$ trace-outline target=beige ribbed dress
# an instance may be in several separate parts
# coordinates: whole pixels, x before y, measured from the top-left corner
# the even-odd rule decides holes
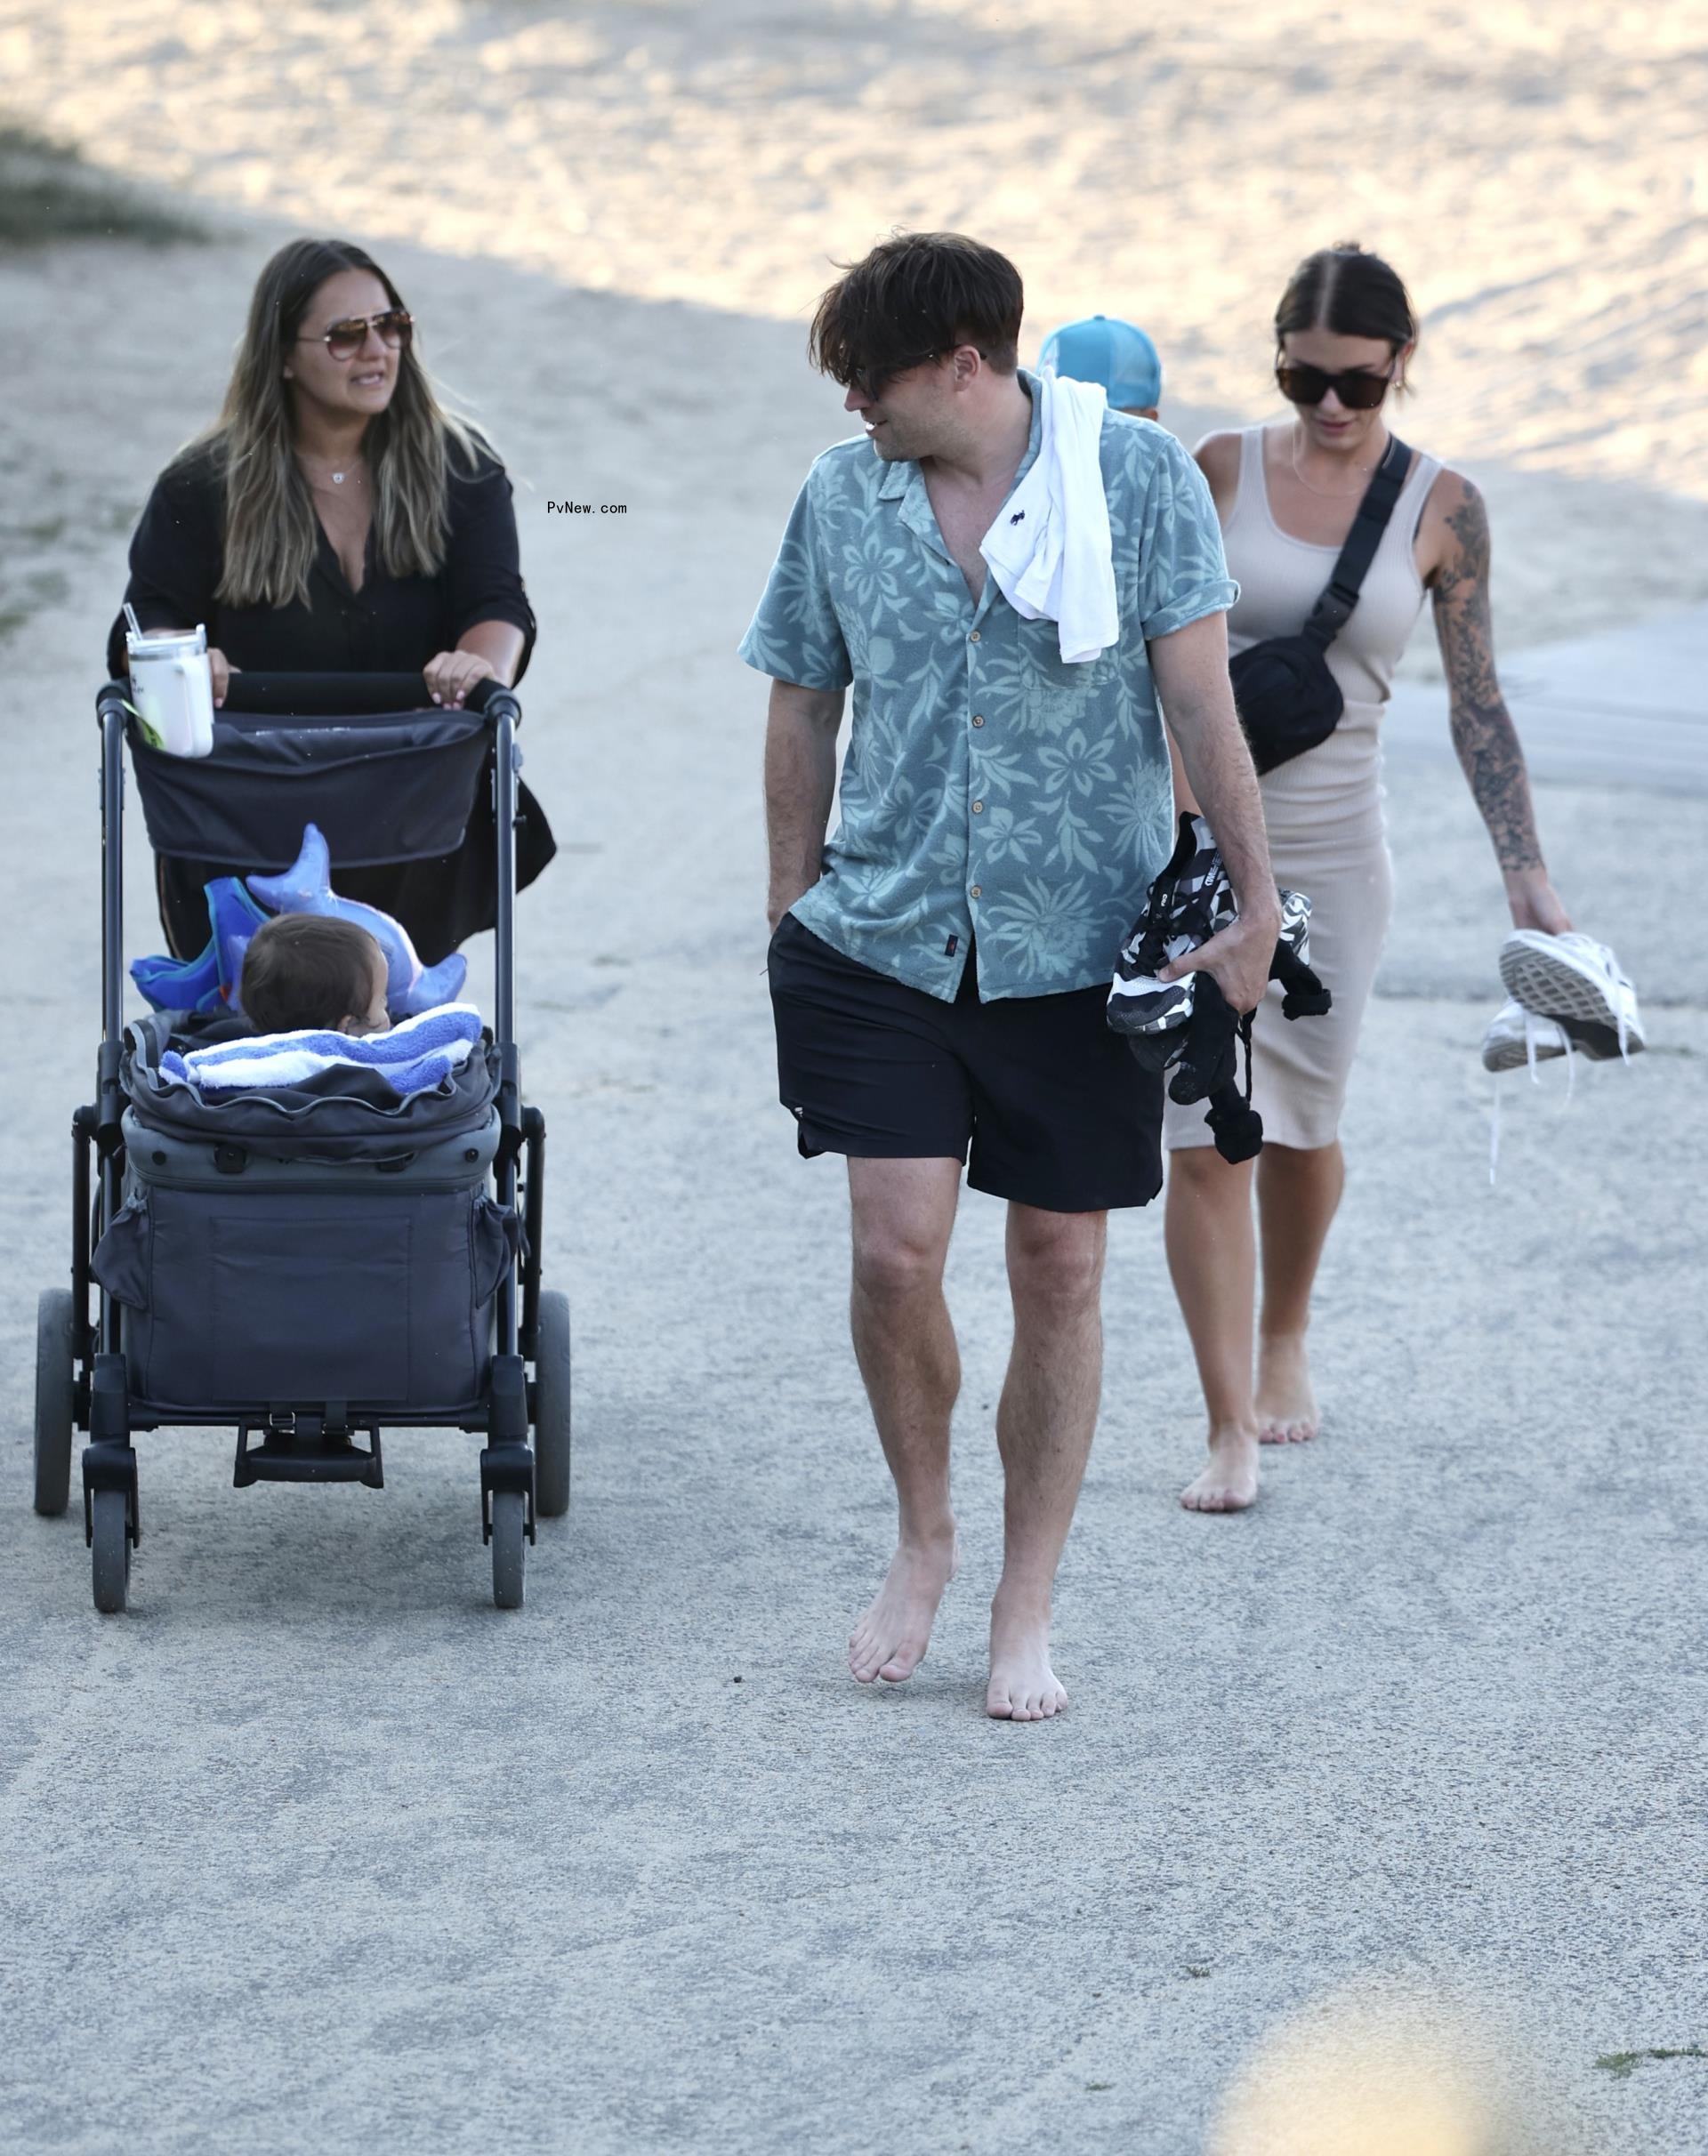
[[[1415,562],[1415,534],[1440,463],[1419,455],[1382,536],[1352,615],[1326,654],[1346,702],[1341,721],[1325,742],[1262,776],[1260,782],[1277,881],[1311,897],[1310,959],[1334,999],[1327,1017],[1286,1021],[1275,983],[1255,1017],[1253,1055],[1253,1103],[1262,1116],[1266,1140],[1307,1150],[1334,1142],[1360,1026],[1390,917],[1394,886],[1383,818],[1378,730],[1396,664],[1416,623],[1426,594]],[[1282,533],[1271,514],[1263,468],[1263,427],[1242,430],[1237,492],[1223,533],[1229,575],[1239,582],[1241,595],[1229,619],[1230,650],[1235,653],[1264,638],[1298,633],[1328,580],[1339,551]],[[1201,1105],[1185,1107],[1165,1104],[1164,1142],[1169,1149],[1213,1143]]]

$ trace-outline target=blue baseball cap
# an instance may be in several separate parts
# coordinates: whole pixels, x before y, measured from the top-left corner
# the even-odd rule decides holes
[[[1040,355],[1040,366],[1053,364],[1059,375],[1104,386],[1110,408],[1158,406],[1162,390],[1162,366],[1155,342],[1144,331],[1128,321],[1099,314],[1057,328],[1045,341]]]

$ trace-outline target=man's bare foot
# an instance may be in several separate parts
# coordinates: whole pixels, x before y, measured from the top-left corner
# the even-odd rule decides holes
[[[1265,1334],[1260,1338],[1255,1401],[1260,1441],[1268,1444],[1303,1442],[1317,1436],[1322,1420],[1311,1383],[1304,1334]]]
[[[1049,1613],[1015,1600],[1005,1602],[1000,1589],[993,1600],[990,1635],[990,1676],[987,1695],[987,1714],[992,1718],[1027,1721],[1052,1718],[1067,1705],[1068,1696],[1050,1665],[1048,1645]]]
[[[1213,1425],[1208,1436],[1209,1462],[1201,1473],[1182,1491],[1180,1501],[1184,1508],[1203,1512],[1231,1512],[1247,1508],[1256,1500],[1259,1486],[1259,1457],[1257,1435],[1252,1427],[1241,1424]]]
[[[925,1657],[932,1624],[941,1597],[958,1565],[958,1544],[952,1528],[945,1539],[898,1545],[882,1588],[849,1637],[849,1668],[858,1683],[868,1684],[877,1678],[898,1684],[910,1677]]]

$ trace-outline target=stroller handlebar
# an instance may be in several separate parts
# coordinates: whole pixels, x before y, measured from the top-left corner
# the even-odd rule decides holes
[[[238,670],[230,676],[222,710],[251,715],[284,716],[350,716],[436,709],[421,672],[302,672]],[[520,719],[520,707],[513,691],[496,680],[487,680],[474,684],[463,707],[495,723],[506,710],[513,723]],[[125,699],[129,692],[125,682],[109,682],[97,701],[103,711],[113,698]]]
[[[238,670],[230,674],[222,709],[230,712],[280,716],[352,715],[408,711],[432,707],[432,699],[419,672],[294,673]]]

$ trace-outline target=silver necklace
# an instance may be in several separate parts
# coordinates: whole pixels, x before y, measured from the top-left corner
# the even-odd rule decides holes
[[[1319,498],[1331,499],[1349,499],[1363,492],[1363,488],[1346,490],[1329,490],[1318,489],[1304,479],[1299,468],[1297,457],[1297,436],[1292,439],[1290,449],[1291,461],[1295,478],[1301,487]],[[1352,469],[1367,479],[1382,462],[1379,457],[1375,463],[1367,466],[1354,465]]]
[[[343,471],[331,471],[328,475],[334,486],[342,486],[348,478],[358,477],[353,466]]]

